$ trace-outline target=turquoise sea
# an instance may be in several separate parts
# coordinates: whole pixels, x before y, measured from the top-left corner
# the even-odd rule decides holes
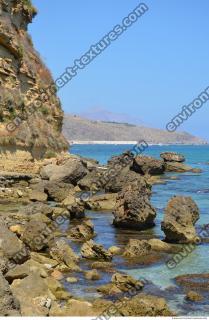
[[[180,195],[191,196],[196,202],[200,210],[200,218],[196,225],[197,231],[204,224],[209,224],[209,146],[176,146],[149,146],[144,153],[145,154],[159,158],[161,152],[168,151],[178,152],[184,154],[186,158],[186,163],[194,167],[202,169],[202,173],[184,173],[182,174],[172,173],[171,176],[177,176],[177,180],[168,180],[167,185],[154,185],[151,200],[153,205],[157,210],[156,227],[142,232],[129,232],[117,230],[111,225],[112,219],[112,212],[87,212],[88,216],[93,220],[97,234],[95,241],[102,243],[106,247],[113,245],[124,245],[128,238],[152,236],[156,238],[164,239],[160,228],[160,224],[163,218],[163,211],[169,199],[175,195]],[[124,270],[137,278],[143,277],[164,291],[172,308],[181,314],[192,315],[209,315],[209,303],[197,304],[187,303],[185,306],[184,295],[181,293],[173,291],[171,289],[176,287],[174,279],[175,276],[191,273],[209,273],[209,265],[208,261],[209,255],[209,244],[206,242],[198,246],[190,253],[173,269],[168,269],[165,262],[152,264],[147,266],[135,266],[127,268],[121,262],[121,270]],[[110,157],[121,153],[133,147],[129,145],[73,145],[70,150],[71,153],[78,154],[85,157],[94,158],[100,161],[101,164],[105,164]],[[170,289],[172,294],[168,295]]]

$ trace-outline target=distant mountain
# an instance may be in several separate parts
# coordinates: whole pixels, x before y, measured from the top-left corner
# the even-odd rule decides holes
[[[86,119],[75,115],[66,114],[64,118],[63,133],[69,141],[135,141],[144,140],[148,143],[153,144],[160,144],[158,143],[167,144],[208,144],[205,140],[194,136],[186,132],[180,132],[170,133],[166,131],[160,129],[150,128],[143,126],[138,126],[133,124],[125,123],[120,123],[113,121],[99,121]]]
[[[81,118],[85,118],[90,120],[101,121],[113,122],[126,123],[126,122],[132,124],[142,125],[144,124],[142,120],[135,117],[130,116],[124,113],[114,113],[108,110],[98,107],[93,107],[95,108],[91,108],[85,112],[78,114]]]

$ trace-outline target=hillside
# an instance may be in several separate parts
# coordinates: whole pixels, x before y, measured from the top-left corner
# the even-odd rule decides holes
[[[193,136],[189,133],[183,132],[170,133],[166,131],[158,129],[150,128],[142,126],[138,126],[131,124],[126,123],[122,123],[95,121],[82,118],[77,116],[73,116],[68,114],[64,118],[63,133],[68,141],[138,141],[142,139],[151,144],[156,144],[160,143],[165,144],[204,144],[208,142],[200,138]]]

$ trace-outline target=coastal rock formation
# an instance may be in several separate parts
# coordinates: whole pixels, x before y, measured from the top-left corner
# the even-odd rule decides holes
[[[196,242],[197,238],[196,232],[194,226],[196,222],[199,218],[199,210],[196,204],[191,197],[186,197],[178,196],[174,197],[169,201],[165,210],[165,214],[163,222],[161,224],[161,228],[164,232],[166,236],[166,241],[176,243],[185,243]]]
[[[184,155],[178,153],[172,152],[164,152],[160,154],[160,156],[163,160],[167,162],[167,161],[170,162],[184,162],[185,160],[185,159]]]
[[[159,175],[164,173],[165,169],[164,161],[162,160],[158,160],[152,157],[142,156],[136,156],[133,161],[133,164],[131,168],[134,171],[143,175],[147,174],[152,175]]]
[[[154,226],[154,220],[156,216],[156,211],[152,206],[147,195],[145,194],[144,196],[142,191],[141,193],[142,186],[136,181],[131,184],[129,184],[125,187],[123,189],[117,196],[116,205],[113,213],[114,217],[113,224],[117,227],[132,229],[142,230]],[[143,186],[143,191],[147,190]]]
[[[41,158],[48,155],[53,152],[60,152],[68,149],[68,144],[61,132],[62,128],[63,114],[59,100],[56,94],[56,87],[50,73],[41,60],[39,55],[35,50],[30,36],[27,31],[27,27],[36,14],[36,10],[32,5],[30,0],[0,0],[0,86],[1,84],[0,94],[1,98],[0,103],[0,138],[1,154],[11,158],[11,160],[18,151],[22,159]]]

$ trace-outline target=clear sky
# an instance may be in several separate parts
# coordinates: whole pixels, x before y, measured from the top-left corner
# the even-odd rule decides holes
[[[98,57],[75,77],[69,84],[59,91],[63,109],[70,113],[81,113],[93,107],[100,107],[116,113],[126,113],[141,119],[147,124],[154,127],[165,128],[166,123],[180,111],[182,106],[191,102],[202,91],[209,86],[209,43],[208,39],[209,21],[209,0],[149,0],[144,2],[148,5],[149,9],[144,15],[114,42]],[[140,3],[134,0],[32,0],[39,12],[33,23],[29,27],[29,31],[32,36],[34,44],[55,78],[62,74],[67,66],[73,65],[75,59],[79,58],[88,50],[91,45],[96,43],[135,8]],[[179,130],[193,133],[209,140],[209,104],[207,103],[190,118]]]

